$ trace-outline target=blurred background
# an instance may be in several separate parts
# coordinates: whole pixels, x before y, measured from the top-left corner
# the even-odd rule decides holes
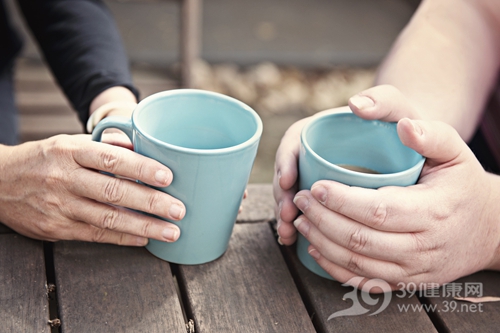
[[[199,14],[196,19],[198,26],[196,60],[190,63],[190,87],[220,92],[239,99],[253,107],[260,115],[264,124],[264,132],[250,182],[271,182],[275,153],[284,132],[295,121],[325,109],[345,105],[350,96],[371,86],[378,65],[419,4],[418,0],[200,0]],[[141,91],[141,98],[159,91],[181,87],[181,45],[194,36],[181,37],[182,5],[185,0],[125,0],[117,1],[105,0],[114,15],[130,59],[134,80]],[[21,117],[21,137],[23,141],[40,139],[60,133],[82,133],[82,127],[45,66],[35,44],[19,16],[13,0],[7,0],[8,4],[15,17],[16,24],[25,36],[25,46],[16,71],[16,88]]]

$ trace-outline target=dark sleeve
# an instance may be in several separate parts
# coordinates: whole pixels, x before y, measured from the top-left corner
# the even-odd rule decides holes
[[[77,112],[83,124],[87,121],[90,103],[97,95],[108,88],[115,86],[123,86],[131,90],[138,97],[138,91],[133,85],[129,68],[128,60],[117,28],[110,12],[103,2],[99,0],[18,0],[19,6],[49,65],[59,84]]]

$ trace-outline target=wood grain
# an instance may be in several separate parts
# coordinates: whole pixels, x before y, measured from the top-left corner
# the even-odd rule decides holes
[[[310,332],[315,331],[294,283],[280,254],[268,223],[257,224],[236,224],[229,248],[225,254],[217,260],[207,264],[195,266],[180,266],[180,279],[183,283],[196,328],[196,333],[213,332]]]
[[[404,311],[402,307],[420,304],[416,296],[400,298],[398,293],[371,295],[371,298],[377,300],[374,306],[363,303],[359,290],[356,294],[360,303],[368,312],[353,316],[342,316],[327,320],[331,315],[337,312],[351,308],[355,302],[346,294],[353,291],[353,287],[343,287],[339,282],[322,278],[311,272],[301,264],[295,253],[295,246],[282,248],[284,253],[296,278],[297,284],[312,316],[316,328],[321,332],[436,332],[432,322],[424,311]],[[371,315],[379,309],[383,301],[383,297],[392,297],[389,306],[376,315]]]
[[[54,245],[54,261],[58,299],[63,332],[142,332],[186,332],[185,321],[175,287],[175,283],[168,263],[154,257],[145,248],[136,248],[78,242],[59,242]]]
[[[47,295],[43,248],[42,242],[29,239],[17,234],[0,234],[0,332],[50,332]]]
[[[5,225],[0,222],[0,234],[11,233],[13,232],[12,229],[11,229]]]
[[[426,297],[426,303],[435,307],[430,313],[439,328],[447,332],[498,332],[500,325],[500,302],[483,303],[475,304],[454,300],[453,296],[479,296],[476,294],[471,294],[471,289],[467,290],[467,286],[480,286],[478,290],[482,291],[483,296],[500,296],[500,272],[487,271],[483,271],[457,280],[440,288],[438,297]]]
[[[237,216],[237,222],[267,222],[274,219],[274,199],[271,184],[249,184],[247,188],[248,192],[247,198],[243,200],[241,213]]]

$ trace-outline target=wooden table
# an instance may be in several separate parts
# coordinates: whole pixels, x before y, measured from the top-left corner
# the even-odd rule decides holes
[[[438,295],[422,295],[427,297],[404,297],[398,292],[377,296],[378,304],[371,306],[361,303],[370,311],[362,315],[338,317],[328,320],[333,313],[350,308],[354,301],[346,294],[354,289],[319,277],[309,272],[297,261],[293,247],[282,247],[277,244],[273,225],[273,203],[271,185],[249,185],[249,197],[244,203],[244,212],[239,216],[228,250],[220,259],[204,265],[192,266],[173,265],[156,258],[143,248],[132,248],[101,244],[65,241],[52,244],[26,238],[0,226],[0,332],[7,332],[260,332],[498,332],[500,328],[500,303],[475,304],[475,311],[470,303],[457,302],[441,288]],[[483,296],[500,296],[500,274],[496,272],[481,272],[454,282],[454,286],[465,288],[466,283],[481,284]],[[371,317],[380,307],[383,297],[392,297],[386,309]],[[433,311],[417,310],[423,304],[436,307]]]

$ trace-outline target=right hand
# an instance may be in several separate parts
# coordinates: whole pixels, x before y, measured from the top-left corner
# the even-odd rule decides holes
[[[381,85],[365,90],[350,98],[348,106],[331,109],[320,112],[311,117],[305,118],[294,123],[285,133],[277,150],[275,162],[275,171],[273,181],[273,192],[276,203],[275,208],[275,214],[277,221],[277,230],[279,237],[279,242],[284,245],[290,245],[295,242],[297,235],[293,223],[299,212],[293,201],[295,195],[298,191],[298,164],[300,145],[300,133],[305,124],[314,117],[327,113],[346,112],[351,111],[360,117],[366,119],[378,119],[383,121],[396,122],[405,117],[413,119],[421,119],[420,114],[416,107],[395,87],[388,85]]]
[[[89,135],[60,135],[45,140],[32,142],[12,147],[0,146],[0,221],[19,233],[32,238],[51,241],[64,240],[78,240],[136,246],[145,246],[150,238],[170,242],[177,240],[180,234],[179,228],[171,223],[133,211],[141,211],[172,220],[181,220],[185,214],[185,207],[182,202],[163,192],[148,187],[127,179],[138,180],[146,184],[158,187],[165,187],[171,184],[173,177],[171,170],[158,162],[124,148],[92,141]],[[123,177],[111,177],[98,171],[111,173]]]

